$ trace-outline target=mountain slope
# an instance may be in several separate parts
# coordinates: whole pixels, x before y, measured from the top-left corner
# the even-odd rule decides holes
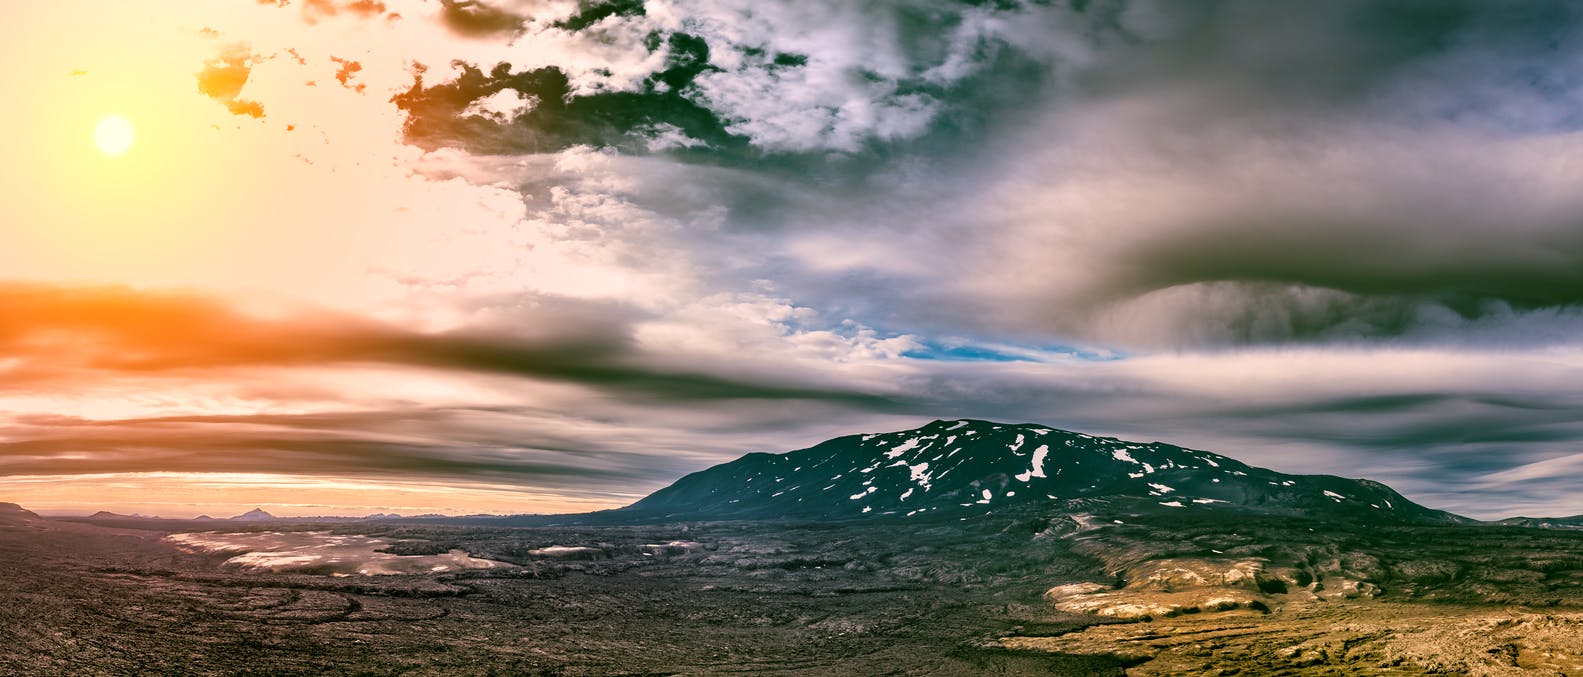
[[[0,520],[10,520],[14,521],[27,520],[35,520],[40,519],[39,515],[30,511],[15,503],[4,502],[0,502]]]
[[[844,518],[936,514],[980,514],[1012,505],[1083,498],[1128,497],[1161,509],[1236,507],[1325,518],[1449,522],[1465,519],[1415,504],[1381,483],[1319,475],[1289,475],[1247,465],[1224,456],[1160,443],[1137,443],[1070,432],[1037,425],[961,420],[934,422],[914,430],[836,438],[807,449],[780,454],[756,453],[692,474],[617,512],[646,517],[686,519]]]

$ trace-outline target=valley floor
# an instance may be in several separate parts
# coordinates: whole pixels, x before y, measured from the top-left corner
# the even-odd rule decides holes
[[[1006,514],[973,522],[801,524],[739,522],[618,527],[471,527],[410,524],[224,525],[255,533],[318,530],[390,540],[389,553],[429,556],[458,550],[504,564],[497,568],[376,576],[240,569],[224,563],[232,554],[184,549],[165,537],[192,524],[92,524],[54,519],[0,523],[0,674],[804,674],[808,675],[1541,674],[1583,674],[1582,538],[1577,533],[1486,527],[1300,528],[1276,521],[1136,517],[1125,524]],[[1252,571],[1249,578],[1211,576],[1211,572]]]

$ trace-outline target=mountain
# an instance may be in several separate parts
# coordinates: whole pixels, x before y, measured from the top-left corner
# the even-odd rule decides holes
[[[0,502],[0,520],[34,520],[41,519],[37,514],[25,509],[18,504],[6,502]]]
[[[756,453],[692,474],[617,512],[638,519],[838,519],[859,517],[982,514],[1012,506],[1084,499],[1124,500],[1149,509],[1174,510],[1233,508],[1324,518],[1409,522],[1464,522],[1468,519],[1415,504],[1380,482],[1323,475],[1290,475],[1251,466],[1221,455],[1157,442],[1141,443],[1071,432],[1033,424],[1007,424],[976,420],[936,421],[915,430],[839,437],[806,449],[780,454]]]
[[[1583,514],[1567,517],[1515,517],[1498,520],[1495,524],[1511,526],[1518,526],[1534,528],[1570,530],[1583,530]]]
[[[233,521],[270,521],[278,519],[271,514],[259,508],[256,508],[243,514],[228,518]]]

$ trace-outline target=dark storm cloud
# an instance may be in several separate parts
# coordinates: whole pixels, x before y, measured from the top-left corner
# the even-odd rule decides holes
[[[822,169],[818,158],[833,150],[868,167],[869,153],[895,154],[893,146],[931,135],[936,145],[951,136],[984,133],[990,120],[1046,95],[1050,50],[1032,30],[1016,36],[996,32],[1001,24],[1025,21],[1035,25],[1067,22],[1100,32],[1106,20],[1058,9],[942,1],[860,6],[836,2],[811,2],[791,13],[778,8],[760,14],[730,3],[688,3],[649,18],[640,0],[582,3],[575,14],[530,25],[532,30],[571,36],[571,43],[614,47],[657,56],[657,68],[632,80],[543,61],[545,55],[524,50],[521,66],[456,63],[458,74],[431,73],[396,101],[409,114],[408,141],[427,148],[450,146],[485,154],[545,153],[581,143],[639,153],[667,150],[694,161],[747,164],[790,175]],[[509,89],[539,104],[511,120],[494,120],[466,113],[469,103]]]
[[[1449,214],[1431,224],[1418,224],[1405,214],[1399,223],[1345,221],[1340,208],[1331,212],[1332,222],[1317,214],[1314,223],[1218,223],[1179,237],[1167,236],[1138,248],[1128,262],[1141,270],[1138,280],[1153,288],[1203,282],[1235,281],[1292,285],[1338,290],[1360,298],[1385,296],[1437,300],[1470,316],[1481,313],[1480,303],[1498,301],[1520,310],[1583,303],[1583,299],[1583,213],[1557,215],[1559,222],[1535,224],[1542,231],[1515,243],[1496,213],[1474,213],[1472,220]],[[1351,308],[1340,308],[1338,314],[1350,314]]]
[[[1583,440],[1583,424],[1576,420],[1578,401],[1559,401],[1548,394],[1524,397],[1451,394],[1405,393],[1318,400],[1289,405],[1265,407],[1254,405],[1228,412],[1228,416],[1251,421],[1266,420],[1307,421],[1305,429],[1290,436],[1320,442],[1333,442],[1356,448],[1371,448],[1387,452],[1396,450],[1417,455],[1433,455],[1435,450],[1511,450],[1555,444],[1571,444]],[[1510,466],[1512,452],[1484,455],[1480,460],[1485,470]],[[1467,468],[1448,468],[1445,480]]]
[[[1321,3],[1227,1],[1192,3],[1150,2],[1095,3],[1119,7],[1113,40],[1091,67],[1082,69],[1080,80],[1093,95],[1104,96],[1125,90],[1182,87],[1198,90],[1217,99],[1203,102],[1219,110],[1256,117],[1276,112],[1311,115],[1360,105],[1378,113],[1467,113],[1436,108],[1450,102],[1490,106],[1503,102],[1483,96],[1489,87],[1539,93],[1560,88],[1543,61],[1564,55],[1576,46],[1579,7],[1563,1],[1511,2],[1392,0],[1347,0]],[[1402,87],[1424,96],[1419,102],[1399,96]],[[1527,74],[1528,78],[1500,83],[1490,76],[1512,76]]]
[[[692,399],[826,399],[861,406],[886,407],[887,397],[781,380],[771,383],[644,364],[630,342],[627,319],[620,308],[544,308],[531,319],[541,325],[513,332],[497,329],[425,334],[343,315],[308,311],[282,319],[261,319],[242,314],[216,301],[199,297],[139,292],[115,288],[77,289],[13,285],[0,288],[0,355],[20,360],[9,372],[10,385],[85,378],[95,374],[151,374],[237,367],[274,366],[307,367],[341,364],[370,363],[469,371],[582,384],[639,398]]]
[[[868,245],[876,256],[833,268],[841,277],[792,268],[783,272],[814,294],[844,305],[886,309],[890,326],[1047,341],[1072,340],[1144,348],[1339,341],[1556,343],[1576,333],[1583,283],[1583,206],[1571,188],[1583,175],[1565,158],[1576,153],[1583,101],[1578,11],[1563,3],[1091,3],[1048,42],[1081,41],[1087,53],[1016,72],[1031,92],[1025,99],[961,99],[948,89],[938,93],[943,112],[978,105],[1007,110],[983,137],[939,125],[900,156],[865,168],[900,185],[869,178],[864,196],[840,203],[855,215],[832,235],[831,253],[844,258]],[[841,297],[853,279],[865,279],[863,298]],[[968,137],[991,152],[950,143]],[[865,205],[882,205],[896,216],[865,212]],[[1038,52],[1010,42],[1024,59]],[[981,82],[1009,72],[998,64]]]
[[[1569,173],[1542,144],[1523,139],[1567,135],[1578,127],[1581,80],[1572,74],[1583,57],[1577,6],[1563,3],[1229,3],[1149,6],[1133,27],[1140,43],[1116,50],[1084,77],[1098,102],[1123,101],[1126,130],[1087,129],[1132,136],[1122,144],[1140,185],[1170,184],[1181,208],[1129,242],[1116,247],[1089,304],[1113,304],[1168,289],[1197,289],[1217,305],[1210,315],[1230,328],[1219,336],[1236,342],[1301,341],[1453,334],[1479,322],[1506,320],[1535,310],[1569,308],[1583,301],[1583,205],[1555,183]]]
[[[683,96],[682,91],[707,65],[707,45],[692,36],[674,35],[669,39],[668,67],[648,80],[641,91],[574,94],[566,73],[553,66],[513,73],[511,64],[497,64],[487,73],[472,65],[457,63],[459,75],[447,82],[426,87],[421,73],[410,90],[395,97],[394,102],[409,115],[405,130],[408,142],[425,148],[458,147],[485,154],[523,154],[553,152],[577,145],[613,146],[637,150],[650,142],[658,125],[671,127],[687,138],[719,148],[741,146],[743,140],[726,132],[723,123],[713,113]],[[504,91],[515,91],[528,105],[508,121],[465,113],[471,103]]]
[[[917,261],[910,271],[872,257],[840,265],[774,256],[742,274],[769,275],[809,306],[858,310],[900,331],[1017,333],[1039,341],[1070,339],[1142,347],[1399,339],[1422,342],[1474,332],[1490,341],[1488,328],[1516,317],[1544,343],[1566,333],[1583,290],[1583,206],[1558,179],[1541,179],[1545,150],[1521,140],[1583,129],[1579,11],[1568,3],[1399,2],[1209,3],[1101,2],[1021,6],[917,1],[860,10],[871,46],[861,48],[801,27],[799,50],[725,4],[702,2],[679,7],[686,30],[645,21],[640,5],[594,4],[553,28],[577,34],[613,17],[652,27],[642,48],[667,58],[634,88],[610,90],[596,80],[576,84],[560,66],[458,65],[456,74],[429,73],[395,101],[408,113],[407,140],[426,148],[452,146],[483,154],[532,154],[590,145],[744,168],[782,188],[723,200],[733,228],[792,228],[841,240],[872,240],[886,258]],[[518,92],[525,106],[510,120],[469,112],[470,104],[503,91]],[[1102,190],[1112,203],[1079,228],[1071,212]],[[835,21],[851,9],[815,2],[808,13]],[[599,40],[636,40],[642,30],[600,35]],[[1057,194],[1081,181],[1103,182],[1102,188]],[[785,243],[757,243],[765,251],[788,251]],[[1125,208],[1132,202],[1151,205],[1146,215]]]

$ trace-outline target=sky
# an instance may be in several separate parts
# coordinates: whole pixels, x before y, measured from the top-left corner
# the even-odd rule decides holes
[[[686,474],[752,451],[791,451],[838,435],[912,428],[933,419],[986,418],[1207,449],[1279,471],[1376,478],[1423,504],[1481,518],[1583,512],[1583,191],[1583,9],[1570,2],[1405,1],[851,0],[64,0],[0,5],[0,84],[0,365],[0,497],[44,512],[227,516],[258,506],[278,515],[571,512],[622,506]],[[125,150],[95,134],[107,118],[131,126]]]

